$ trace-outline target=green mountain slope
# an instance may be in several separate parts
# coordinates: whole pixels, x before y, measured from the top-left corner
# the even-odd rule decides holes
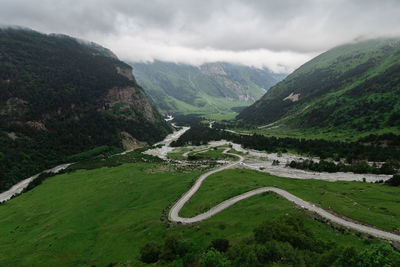
[[[340,129],[354,130],[362,132],[394,127],[400,128],[400,39],[376,39],[337,47],[324,53],[305,64],[267,92],[261,99],[242,112],[237,118],[242,120],[261,125],[278,121],[292,128],[323,128],[334,131]]]
[[[109,50],[93,43],[85,42],[62,35],[43,35],[30,29],[0,29],[0,192],[19,180],[60,162],[67,160],[66,156],[101,146],[116,147],[122,148],[122,143],[127,147],[138,146],[140,141],[152,143],[163,138],[170,130],[158,112],[153,108],[144,92],[137,84],[132,74],[130,66],[122,62]]]
[[[133,71],[138,81],[163,113],[187,113],[191,112],[206,113],[231,111],[231,108],[247,106],[253,103],[259,98],[272,86],[282,79],[285,75],[279,74],[275,74],[265,69],[264,70],[226,63],[210,63],[202,65],[198,67],[188,65],[155,61],[152,63],[132,63]]]

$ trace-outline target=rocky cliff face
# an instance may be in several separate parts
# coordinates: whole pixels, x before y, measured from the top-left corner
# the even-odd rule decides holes
[[[27,108],[28,102],[22,99],[15,97],[11,97],[4,102],[6,103],[2,103],[2,104],[0,108],[0,116],[4,116],[11,120],[14,118],[23,119],[26,112],[27,112]]]
[[[116,68],[118,74],[119,74],[127,78],[131,81],[135,81],[135,79],[132,73],[132,68],[128,67],[122,68],[118,66]]]
[[[106,95],[102,100],[104,103],[103,107],[106,109],[111,108],[115,108],[121,111],[126,110],[130,110],[134,111],[129,118],[133,119],[137,119],[141,114],[147,121],[153,122],[157,119],[153,108],[147,98],[142,91],[137,88],[133,87],[124,87],[122,88],[116,87],[109,90]]]

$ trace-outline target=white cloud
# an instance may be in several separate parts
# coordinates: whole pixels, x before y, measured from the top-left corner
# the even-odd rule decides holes
[[[299,53],[287,51],[271,51],[267,49],[259,49],[238,51],[222,50],[210,48],[193,48],[171,44],[167,42],[148,42],[145,38],[126,36],[121,38],[111,37],[103,40],[107,47],[113,47],[115,52],[120,55],[122,60],[133,62],[151,62],[155,59],[172,62],[189,64],[198,66],[204,63],[211,62],[227,62],[241,64],[261,68],[265,67],[277,73],[287,73],[291,72],[296,68],[316,55],[315,53]]]
[[[216,60],[234,62],[254,66],[266,66],[275,71],[291,71],[318,53],[340,44],[351,41],[361,36],[365,38],[400,35],[400,1],[396,0],[377,1],[373,0],[227,0],[147,0],[60,0],[56,1],[46,0],[0,0],[0,24],[20,25],[44,32],[62,33],[97,42],[110,48],[122,59],[138,61],[165,60],[193,64],[199,64]]]

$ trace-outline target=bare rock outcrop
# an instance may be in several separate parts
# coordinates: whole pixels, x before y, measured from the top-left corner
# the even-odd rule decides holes
[[[144,118],[149,121],[155,121],[154,111],[151,105],[146,96],[140,89],[133,87],[125,87],[121,88],[119,87],[115,87],[110,89],[105,97],[104,101],[107,108],[111,108],[118,104],[124,103],[120,108],[123,109],[133,108],[137,112],[142,113]]]
[[[116,68],[118,74],[119,74],[127,78],[132,81],[135,81],[135,79],[132,73],[132,69],[128,68],[122,68],[118,66]]]
[[[131,150],[139,148],[144,147],[147,145],[147,142],[143,142],[138,140],[132,136],[132,135],[125,131],[123,131],[121,132],[122,140],[122,144],[124,149],[127,150]]]
[[[25,114],[27,111],[28,102],[22,99],[15,97],[11,98],[9,98],[6,102],[4,106],[0,107],[0,115],[5,116],[7,116],[13,118],[22,118]]]
[[[40,131],[47,131],[47,129],[45,125],[41,122],[35,121],[29,121],[25,123],[27,124],[25,125],[28,125],[30,127]]]

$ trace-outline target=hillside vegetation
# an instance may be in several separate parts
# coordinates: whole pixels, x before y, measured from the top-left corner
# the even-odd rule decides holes
[[[266,69],[259,69],[226,63],[210,63],[204,64],[198,67],[189,65],[170,63],[159,61],[155,61],[152,63],[132,63],[133,71],[138,81],[154,102],[161,111],[167,113],[209,113],[226,112],[239,111],[245,106],[252,104],[258,99],[272,86],[286,76],[282,74],[275,74]]]
[[[333,132],[343,130],[349,130],[355,132],[393,131],[400,127],[400,39],[376,39],[336,47],[318,56],[305,64],[271,89],[257,102],[243,111],[237,118],[244,121],[259,125],[264,125],[279,121],[278,123],[269,127],[283,126],[295,129],[323,129]]]
[[[106,145],[113,151],[117,148],[122,149],[122,144],[133,147],[139,145],[140,141],[152,143],[161,139],[171,130],[150,103],[132,75],[130,66],[118,60],[112,52],[96,44],[61,35],[45,35],[31,30],[4,28],[0,32],[0,191],[5,190],[18,181],[65,160],[67,156]]]
[[[198,177],[201,172],[176,168],[170,163],[145,163],[140,161],[113,167],[106,167],[90,170],[79,170],[46,179],[41,185],[18,197],[0,205],[0,265],[5,266],[69,266],[86,265],[106,266],[119,263],[130,266],[142,266],[144,260],[157,261],[156,265],[181,266],[206,261],[211,245],[231,261],[233,266],[240,266],[255,259],[266,264],[276,257],[283,266],[291,266],[294,262],[300,265],[331,266],[337,260],[346,258],[344,249],[353,249],[355,255],[371,250],[385,242],[367,237],[363,240],[353,233],[324,223],[298,209],[291,203],[274,194],[264,194],[240,202],[210,219],[195,225],[179,225],[169,224],[166,217],[170,207],[191,185],[192,181]],[[282,179],[282,184],[311,200],[326,206],[341,200],[343,210],[350,214],[359,208],[343,197],[343,192],[353,196],[365,211],[369,205],[374,208],[367,214],[385,214],[385,220],[380,222],[382,227],[391,229],[395,223],[390,215],[398,213],[392,188],[383,188],[372,204],[369,198],[378,185],[373,186],[356,183],[334,183],[318,181],[298,181],[290,186],[290,179]],[[281,179],[267,175],[244,170],[230,170],[217,175],[222,179],[211,178],[195,197],[186,210],[202,210],[214,202],[263,183],[278,183]],[[225,253],[215,241],[222,238],[228,240],[231,248]],[[387,261],[398,255],[386,244],[385,257]],[[258,232],[264,228],[260,225],[267,225],[276,232],[271,236]],[[325,200],[320,193],[328,189]],[[154,257],[142,257],[150,251]],[[278,218],[285,218],[282,223],[277,223]],[[310,191],[310,186],[319,191]],[[290,230],[290,236],[283,233]],[[380,209],[382,204],[388,209]],[[331,205],[335,210],[339,205]],[[216,187],[209,186],[217,183]]]

